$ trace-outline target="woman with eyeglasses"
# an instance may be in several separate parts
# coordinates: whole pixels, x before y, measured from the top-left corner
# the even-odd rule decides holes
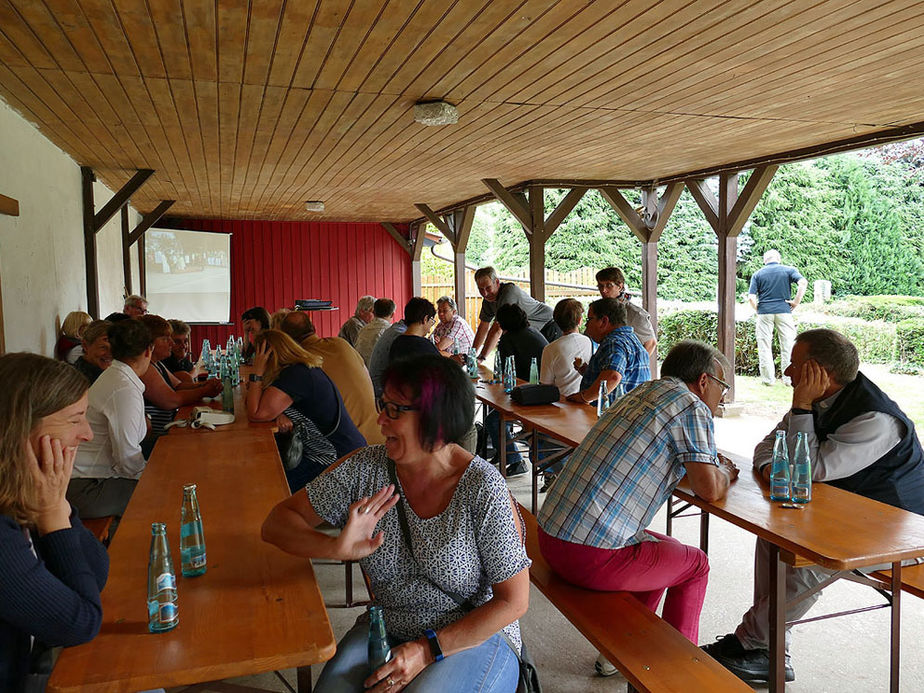
[[[370,675],[367,660],[368,623],[363,615],[338,643],[336,656],[326,664],[315,689],[320,693],[374,691],[378,693],[405,691],[491,691],[511,693],[517,688],[521,642],[518,621],[528,607],[530,561],[525,553],[516,505],[497,469],[453,443],[470,428],[474,415],[474,391],[468,378],[455,362],[437,355],[395,361],[385,372],[379,419],[386,444],[363,449],[345,458],[271,511],[263,526],[263,538],[289,553],[303,557],[359,560],[370,581],[377,605],[382,606],[393,658]],[[314,530],[323,520],[342,530],[333,537]]]
[[[277,330],[264,330],[254,337],[255,352],[252,372],[245,400],[249,421],[274,421],[279,417],[280,430],[292,430],[302,441],[302,455],[294,467],[286,469],[286,476],[291,490],[301,489],[338,458],[366,445],[366,441],[353,422],[335,385],[320,367],[321,358],[313,353],[309,353],[284,332]]]
[[[55,656],[54,647],[75,645],[90,641],[99,632],[102,616],[100,594],[108,575],[108,556],[103,546],[84,526],[65,497],[78,446],[94,437],[87,419],[88,380],[70,365],[34,354],[16,353],[0,357],[0,494],[0,686],[0,691],[43,690]]]

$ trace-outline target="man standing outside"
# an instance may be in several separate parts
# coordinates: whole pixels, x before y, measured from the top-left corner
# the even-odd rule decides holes
[[[569,401],[588,404],[596,401],[599,395],[600,382],[607,381],[607,392],[612,392],[619,384],[623,385],[625,392],[629,392],[642,383],[651,380],[649,355],[635,334],[633,328],[626,325],[626,304],[614,298],[601,298],[589,304],[585,334],[600,345],[587,364],[576,358],[574,366],[582,375],[580,391],[568,396]]]
[[[561,330],[553,319],[553,311],[551,307],[530,296],[513,283],[501,283],[493,267],[484,267],[476,271],[474,276],[479,292],[483,299],[482,307],[479,316],[479,323],[475,336],[473,346],[478,354],[478,360],[483,361],[496,347],[502,331],[495,319],[498,308],[503,305],[516,304],[525,312],[531,326],[540,331],[549,343],[562,336]]]
[[[912,422],[884,392],[858,371],[859,359],[856,347],[840,333],[827,329],[812,329],[797,335],[787,372],[793,387],[792,408],[754,450],[753,466],[768,485],[776,430],[784,430],[791,451],[799,432],[807,434],[813,482],[821,482],[919,514],[924,514],[924,455]],[[756,540],[754,602],[734,632],[702,648],[744,681],[768,681],[769,672],[769,579],[770,549],[767,541]],[[786,622],[801,620],[820,596],[820,587],[831,573],[819,568],[785,566]],[[796,679],[789,658],[791,635],[788,626],[785,633],[785,681]]]
[[[714,348],[701,342],[683,341],[673,347],[663,362],[661,379],[644,383],[619,400],[609,414],[599,419],[575,451],[550,491],[538,517],[540,550],[554,571],[566,580],[587,590],[629,591],[654,612],[664,594],[663,618],[696,644],[710,566],[705,552],[647,528],[685,475],[694,493],[710,503],[723,498],[739,471],[716,451],[713,417],[728,387],[723,379],[730,368],[724,356]],[[601,654],[596,666],[601,675],[611,675],[617,671]]]
[[[625,289],[625,278],[621,269],[617,267],[608,267],[596,272],[597,287],[602,298],[609,298],[619,300],[626,308],[626,324],[633,328],[637,337],[649,354],[653,354],[657,343],[656,335],[648,312],[630,301]]]
[[[793,267],[782,265],[780,253],[773,248],[763,254],[764,266],[752,275],[748,296],[749,304],[757,311],[755,333],[757,343],[761,382],[769,387],[775,383],[775,367],[772,352],[773,331],[776,326],[779,337],[783,383],[789,385],[789,378],[785,374],[788,367],[796,333],[792,312],[801,302],[807,287],[807,280]],[[791,286],[794,282],[798,285],[796,297],[791,299]]]

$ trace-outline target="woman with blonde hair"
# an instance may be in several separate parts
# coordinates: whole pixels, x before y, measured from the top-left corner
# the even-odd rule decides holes
[[[286,465],[286,475],[291,491],[301,488],[338,458],[366,445],[366,441],[353,422],[335,385],[320,367],[321,358],[305,350],[285,333],[278,330],[266,330],[256,335],[254,341],[255,351],[253,369],[246,397],[248,417],[251,421],[272,421],[284,414],[280,422],[280,431],[293,430],[296,446],[301,444],[301,455],[293,455]]]
[[[108,575],[108,559],[105,549],[82,524],[65,497],[78,445],[94,436],[86,419],[88,381],[73,367],[38,355],[18,352],[0,357],[0,460],[0,598],[0,690],[42,690],[52,664],[52,647],[76,645],[91,640],[99,631],[102,613],[99,595]]]
[[[61,326],[59,338],[55,347],[55,358],[73,364],[82,354],[81,342],[83,331],[92,321],[92,317],[84,311],[72,311],[65,318]]]

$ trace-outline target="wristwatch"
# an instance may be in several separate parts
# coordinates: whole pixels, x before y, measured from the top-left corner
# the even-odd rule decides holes
[[[431,629],[427,629],[425,632],[435,663],[445,659],[435,631]]]
[[[249,382],[260,382],[264,379],[263,375],[259,375],[252,373],[249,376]]]
[[[814,412],[810,409],[806,409],[794,407],[791,409],[791,413],[798,415],[811,414]]]

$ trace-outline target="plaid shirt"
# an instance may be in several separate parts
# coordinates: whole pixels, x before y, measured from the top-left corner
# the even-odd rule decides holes
[[[598,421],[575,451],[551,489],[538,517],[539,524],[545,532],[565,541],[607,549],[617,549],[647,540],[644,531],[686,472],[683,464],[692,462],[718,465],[712,415],[707,406],[677,378],[664,378],[642,385],[623,398]]]
[[[432,334],[432,341],[437,345],[442,338],[448,336],[453,339],[458,339],[460,346],[460,353],[467,354],[472,346],[474,339],[474,334],[471,328],[465,320],[458,315],[455,315],[451,323],[447,325],[439,321]]]
[[[606,336],[590,360],[581,382],[581,391],[585,390],[593,384],[604,370],[613,370],[623,375],[622,383],[626,392],[651,379],[649,355],[630,326],[622,326],[614,329]]]

